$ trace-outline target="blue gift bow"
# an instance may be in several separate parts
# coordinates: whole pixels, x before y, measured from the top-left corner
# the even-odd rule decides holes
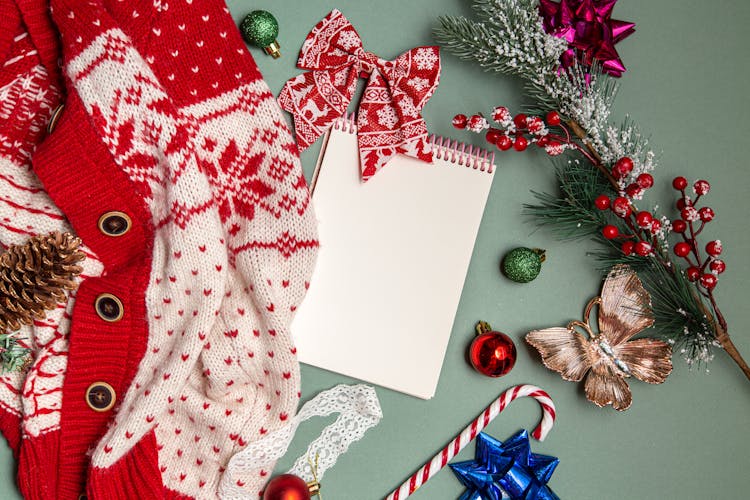
[[[477,435],[475,456],[474,460],[461,462],[449,465],[459,480],[467,489],[458,500],[500,500],[504,499],[517,500],[559,500],[559,498],[546,484],[560,461],[555,457],[532,453],[527,430],[521,430],[508,439],[504,443],[484,433]]]

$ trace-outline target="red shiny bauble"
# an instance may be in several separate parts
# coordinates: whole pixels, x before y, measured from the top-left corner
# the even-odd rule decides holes
[[[717,259],[716,259],[712,261],[711,262],[709,266],[711,271],[717,274],[720,274],[724,272],[726,268],[726,265],[723,260]]]
[[[603,227],[602,231],[602,235],[607,239],[612,239],[616,238],[619,234],[619,231],[617,227],[613,225],[607,225]]]
[[[650,232],[653,234],[658,232],[661,229],[662,225],[659,219],[654,219],[651,224],[650,228]]]
[[[647,211],[640,211],[636,216],[636,221],[639,226],[643,228],[650,227],[654,219],[651,213]]]
[[[600,195],[595,199],[594,203],[596,207],[600,210],[605,210],[609,208],[610,206],[610,199],[608,196],[604,195]]]
[[[672,223],[672,230],[678,233],[682,233],[686,231],[687,227],[687,223],[683,220],[677,219],[679,220],[674,220]]]
[[[497,139],[496,144],[499,149],[503,151],[506,151],[510,149],[513,145],[513,140],[508,136],[504,134]]]
[[[468,118],[466,115],[462,114],[456,114],[452,120],[452,124],[455,128],[460,129],[465,129],[468,123]]]
[[[681,176],[677,176],[679,177],[674,178],[672,185],[673,185],[674,189],[679,190],[684,190],[687,186],[688,183],[686,178]]]
[[[688,243],[684,242],[680,242],[675,245],[674,249],[674,253],[679,257],[685,257],[689,254],[691,250],[691,246]]]
[[[709,290],[713,289],[716,285],[719,279],[715,275],[710,273],[705,273],[700,278],[700,284],[705,288]]]
[[[268,482],[263,494],[263,500],[310,500],[311,498],[308,485],[298,476],[291,474],[284,474],[275,477]]]
[[[521,136],[520,136],[515,139],[513,146],[515,150],[520,152],[525,150],[528,146],[528,141],[525,137]]]
[[[555,111],[551,111],[546,114],[546,119],[547,123],[551,126],[556,126],[560,125],[561,121],[561,119],[559,113]]]
[[[654,183],[653,175],[646,173],[642,173],[637,177],[636,181],[642,189],[648,189],[652,187]]]
[[[511,338],[501,332],[493,331],[487,331],[476,336],[472,342],[469,349],[469,358],[472,365],[477,371],[484,375],[491,377],[499,377],[508,373],[513,367],[515,363],[517,354],[515,345]]]
[[[513,119],[513,121],[515,125],[518,130],[523,130],[526,128],[527,124],[527,115],[526,115],[522,113],[518,113]]]
[[[688,279],[688,280],[692,282],[697,280],[700,276],[700,271],[697,267],[691,266],[686,271],[686,275]]]

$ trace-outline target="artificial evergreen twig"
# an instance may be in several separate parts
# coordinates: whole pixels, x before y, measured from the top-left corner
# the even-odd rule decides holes
[[[615,217],[594,207],[594,199],[599,195],[622,196],[638,175],[652,171],[656,165],[656,158],[637,126],[628,119],[616,126],[609,123],[610,111],[618,86],[615,79],[600,73],[598,66],[584,67],[576,65],[561,71],[560,56],[568,48],[566,40],[545,33],[538,12],[538,0],[472,0],[477,20],[448,16],[441,17],[435,35],[439,43],[462,59],[477,63],[486,70],[520,77],[524,82],[527,97],[532,101],[529,111],[539,114],[555,109],[565,116],[565,134],[571,132],[575,139],[566,138],[571,145],[567,161],[557,161],[556,172],[560,187],[559,195],[534,193],[539,204],[526,206],[526,210],[540,225],[553,227],[557,235],[565,239],[593,237],[605,246],[595,256],[608,266],[625,263],[636,268],[652,297],[658,335],[682,346],[682,352],[688,363],[700,363],[712,360],[712,346],[721,346],[750,380],[750,369],[730,338],[727,322],[717,304],[712,289],[692,283],[670,254],[667,233],[670,220],[661,217],[663,230],[653,235],[648,234],[626,217]],[[626,254],[599,230],[606,224],[615,224],[653,247],[651,255],[644,257]],[[610,167],[623,157],[631,158],[636,166],[630,174],[616,179]],[[700,260],[695,238],[700,231],[690,225],[692,251],[698,264]],[[629,196],[633,201],[640,196]]]

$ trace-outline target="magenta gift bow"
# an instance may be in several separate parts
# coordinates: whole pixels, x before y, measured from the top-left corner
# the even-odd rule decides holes
[[[427,46],[411,49],[392,61],[386,61],[363,49],[361,40],[355,29],[339,10],[334,10],[313,28],[303,44],[297,64],[298,68],[311,70],[287,81],[278,98],[281,108],[293,114],[298,146],[305,149],[332,126],[333,122],[345,113],[355,91],[358,76],[367,77],[368,81],[357,112],[358,140],[360,155],[362,180],[366,181],[388,162],[395,154],[401,153],[428,162],[432,162],[432,149],[420,111],[437,86],[440,72],[439,47]]]

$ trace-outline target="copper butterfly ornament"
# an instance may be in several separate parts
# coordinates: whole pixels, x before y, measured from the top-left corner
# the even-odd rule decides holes
[[[586,397],[595,404],[601,407],[609,405],[620,412],[629,408],[632,402],[632,395],[626,379],[632,376],[642,381],[653,384],[663,383],[672,370],[672,350],[670,345],[664,341],[648,338],[630,339],[654,323],[650,297],[634,270],[626,265],[617,265],[610,270],[604,282],[601,295],[590,300],[585,310],[583,321],[572,321],[565,327],[556,327],[532,331],[526,335],[526,341],[538,350],[546,367],[559,373],[565,380],[579,382],[585,378],[584,386]],[[598,306],[598,333],[594,332],[590,323],[590,317],[594,306]]]

